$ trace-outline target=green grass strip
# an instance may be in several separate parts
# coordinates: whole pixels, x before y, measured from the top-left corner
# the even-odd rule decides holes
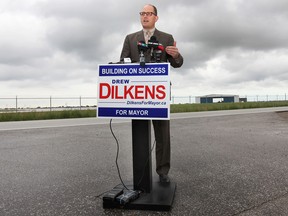
[[[170,113],[190,112],[209,111],[222,110],[243,109],[260,108],[275,107],[288,106],[288,101],[272,101],[268,102],[256,102],[234,103],[218,103],[196,104],[172,104],[170,108]],[[92,117],[96,117],[96,110],[74,110],[52,111],[38,112],[34,111],[30,112],[4,112],[0,113],[0,122],[13,121],[39,120],[56,119],[79,118]]]

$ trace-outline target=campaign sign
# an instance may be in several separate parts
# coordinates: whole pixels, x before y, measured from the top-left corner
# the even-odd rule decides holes
[[[97,113],[97,117],[102,118],[150,119],[170,119],[170,64],[166,63],[146,63],[145,66],[141,66],[139,64],[113,64],[99,65],[98,82],[98,92]]]

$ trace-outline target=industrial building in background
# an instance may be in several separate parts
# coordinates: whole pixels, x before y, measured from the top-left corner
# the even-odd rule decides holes
[[[235,95],[219,94],[209,94],[211,95],[198,96],[195,98],[195,102],[198,103],[226,103],[243,102],[241,101],[245,102],[245,98],[241,98],[241,100],[239,100],[239,95]],[[247,102],[247,99],[246,100]]]

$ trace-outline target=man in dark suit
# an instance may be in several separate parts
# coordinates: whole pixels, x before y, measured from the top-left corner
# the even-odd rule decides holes
[[[122,52],[120,58],[122,60],[125,58],[130,58],[132,62],[139,62],[139,53],[137,45],[137,42],[141,41],[145,41],[147,43],[151,36],[155,36],[157,40],[164,46],[165,50],[161,57],[161,61],[165,62],[169,61],[172,67],[177,68],[182,66],[183,62],[183,58],[180,54],[172,35],[166,33],[158,30],[155,28],[155,24],[158,20],[157,12],[157,8],[153,5],[148,4],[144,6],[142,11],[140,13],[140,18],[143,30],[127,35],[124,42]],[[171,154],[170,145],[170,120],[153,120],[153,124],[155,137],[156,141],[156,171],[159,176],[161,182],[170,182],[168,175],[170,168],[170,158]],[[151,58],[150,52],[145,52],[145,58],[146,62],[150,62]]]

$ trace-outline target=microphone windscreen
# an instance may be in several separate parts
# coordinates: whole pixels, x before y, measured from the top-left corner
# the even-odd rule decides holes
[[[154,36],[155,35],[151,36],[150,40],[153,41],[157,41],[156,37]]]
[[[141,51],[146,51],[148,49],[148,45],[143,41],[139,41],[137,42],[138,50]]]
[[[160,45],[156,48],[162,51],[164,51],[164,46],[162,45]]]

